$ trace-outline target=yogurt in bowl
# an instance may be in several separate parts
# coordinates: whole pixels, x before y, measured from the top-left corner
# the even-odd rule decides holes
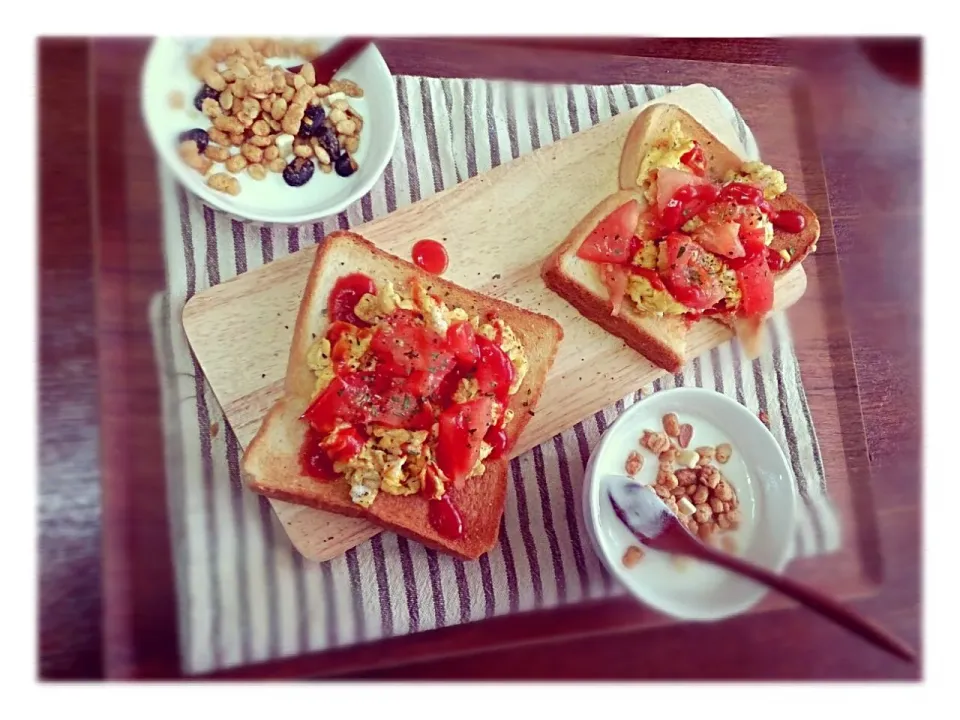
[[[680,619],[706,621],[721,619],[747,611],[764,597],[767,589],[717,567],[688,558],[678,558],[644,547],[642,560],[625,565],[623,559],[629,547],[641,545],[615,515],[603,485],[605,475],[625,475],[625,464],[631,453],[638,452],[643,459],[642,468],[633,476],[638,483],[655,486],[659,469],[658,457],[640,445],[645,431],[663,432],[663,417],[672,412],[695,429],[689,448],[727,444],[733,449],[727,462],[718,466],[738,498],[739,525],[721,532],[722,544],[748,560],[780,573],[792,557],[796,518],[796,485],[789,463],[774,437],[754,414],[724,394],[699,388],[677,388],[653,394],[630,407],[607,429],[591,455],[585,474],[583,508],[592,543],[609,571],[637,598],[654,609]]]

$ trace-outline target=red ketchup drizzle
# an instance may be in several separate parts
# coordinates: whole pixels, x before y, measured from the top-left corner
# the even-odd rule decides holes
[[[330,295],[328,305],[329,321],[344,321],[359,327],[368,327],[369,324],[359,319],[354,312],[354,308],[362,297],[366,294],[376,294],[376,287],[373,280],[367,276],[359,273],[355,273],[338,278]]]
[[[462,537],[464,529],[462,518],[459,511],[451,501],[449,495],[444,495],[440,500],[430,499],[428,509],[428,518],[432,527],[443,537],[454,540]]]
[[[494,449],[489,456],[490,459],[497,459],[503,456],[508,440],[506,432],[502,427],[493,426],[485,433],[484,441]]]
[[[798,211],[790,210],[784,210],[780,211],[771,211],[770,216],[770,220],[774,226],[788,233],[799,233],[805,228],[806,222],[804,215]]]
[[[306,436],[301,447],[300,459],[301,467],[305,475],[321,481],[331,481],[337,477],[332,464],[325,450],[320,444],[322,437],[312,427],[308,427]]]
[[[448,268],[448,255],[443,245],[435,240],[429,239],[422,239],[415,243],[412,250],[412,255],[414,263],[419,267],[427,272],[438,275],[442,274]]]

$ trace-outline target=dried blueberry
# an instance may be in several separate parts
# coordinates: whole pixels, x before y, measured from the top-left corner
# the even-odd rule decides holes
[[[287,165],[282,174],[284,181],[289,185],[293,187],[298,187],[304,185],[312,178],[315,168],[313,161],[309,158],[296,157],[292,162]]]
[[[346,153],[344,153],[334,160],[334,167],[338,175],[342,177],[348,177],[356,171],[357,167],[355,161]]]
[[[204,84],[195,96],[193,103],[195,107],[198,111],[202,111],[202,104],[204,100],[208,98],[218,100],[220,93],[208,85]]]
[[[338,158],[341,154],[341,148],[336,133],[330,128],[325,125],[320,125],[318,129],[314,132],[314,137],[316,137],[320,145],[327,151],[331,158]]]
[[[208,145],[209,141],[209,136],[207,132],[200,128],[196,128],[183,132],[179,136],[179,142],[183,142],[193,140],[196,144],[199,152],[203,153]]]
[[[308,138],[316,135],[319,129],[322,128],[326,117],[323,108],[319,106],[311,106],[306,109],[297,135],[302,138]]]

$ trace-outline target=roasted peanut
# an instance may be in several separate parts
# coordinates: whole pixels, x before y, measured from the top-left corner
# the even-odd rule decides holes
[[[722,464],[726,464],[732,455],[732,446],[727,443],[722,443],[716,447],[715,457],[718,463]]]
[[[263,180],[266,176],[266,169],[262,164],[257,163],[248,165],[247,172],[254,180]]]
[[[241,146],[241,153],[246,159],[251,164],[259,163],[263,157],[263,149],[248,143]]]
[[[221,116],[223,111],[218,101],[211,98],[207,98],[202,101],[201,105],[203,114],[211,119],[215,119]]]
[[[697,469],[698,476],[697,476],[700,483],[711,489],[716,489],[721,479],[719,471],[716,467],[710,465]]]
[[[257,135],[252,135],[248,140],[249,143],[260,148],[265,148],[273,144],[274,140],[274,135],[261,136]]]
[[[637,451],[631,451],[628,456],[625,465],[625,469],[628,475],[633,476],[642,468],[643,462],[642,456]]]
[[[270,145],[264,149],[264,155],[263,159],[265,162],[269,162],[279,157],[279,149],[274,145]]]
[[[623,565],[629,569],[635,567],[643,558],[645,553],[639,546],[629,546],[623,556],[622,561]]]
[[[708,504],[704,503],[695,503],[696,510],[695,517],[698,522],[702,524],[707,522],[712,518],[713,514],[712,510]]]
[[[665,432],[672,437],[677,437],[679,434],[680,423],[676,413],[668,413],[663,416],[662,422]]]
[[[208,178],[207,183],[212,189],[232,195],[237,196],[240,192],[240,186],[237,179],[226,173],[216,173]]]
[[[268,170],[272,172],[278,173],[282,173],[286,166],[286,163],[283,158],[278,157],[268,163]]]
[[[219,115],[213,119],[214,127],[227,133],[243,133],[244,129],[245,129],[243,125],[237,118],[223,115]],[[217,105],[218,110],[219,112],[219,105]]]
[[[733,498],[733,491],[730,485],[725,480],[720,480],[714,489],[715,496],[724,502],[729,501]]]
[[[679,483],[678,479],[674,473],[669,471],[662,471],[658,473],[657,480],[657,484],[663,486],[669,490],[673,490],[674,488],[678,487]]]
[[[675,475],[678,479],[680,485],[685,486],[695,485],[697,481],[697,471],[690,469],[684,468],[676,471]]]
[[[704,503],[706,503],[709,497],[709,490],[705,486],[699,485],[693,485],[696,489],[692,497],[694,503],[698,505]]]
[[[238,173],[245,169],[248,163],[246,158],[241,154],[231,156],[224,164],[227,170],[232,173]]]
[[[210,159],[217,162],[225,162],[230,156],[230,152],[228,148],[211,144],[208,144],[204,154]]]
[[[679,428],[678,442],[681,448],[687,448],[692,440],[694,429],[689,423],[683,423]]]
[[[697,452],[701,459],[712,460],[715,455],[715,448],[708,446],[701,446],[696,448],[696,452]]]
[[[669,439],[665,433],[656,432],[648,430],[645,430],[640,442],[643,447],[645,447],[658,456],[670,447]]]
[[[715,498],[710,498],[709,503],[714,513],[717,514],[724,512],[728,509],[722,501],[714,497]]]

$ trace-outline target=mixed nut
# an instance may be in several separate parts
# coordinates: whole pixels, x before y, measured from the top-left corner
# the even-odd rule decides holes
[[[267,62],[267,58],[296,56],[309,60],[319,55],[319,48],[311,44],[267,39],[219,39],[211,42],[205,50],[190,59],[190,71],[202,84],[191,104],[210,121],[210,127],[190,129],[180,134],[178,152],[184,162],[205,177],[210,188],[233,195],[241,193],[237,175],[245,171],[254,180],[264,180],[268,171],[281,174],[287,185],[297,187],[305,185],[314,175],[317,167],[323,172],[348,177],[358,170],[356,158],[364,119],[350,103],[350,99],[363,97],[363,90],[355,82],[345,79],[334,80],[327,84],[317,83],[313,66],[306,61],[296,73]],[[182,98],[171,95],[171,107],[182,106]],[[222,163],[226,172],[217,172],[215,166]]]
[[[658,470],[655,484],[649,486],[689,530],[703,540],[715,543],[728,552],[736,552],[736,544],[732,537],[722,535],[725,531],[737,529],[741,521],[738,498],[732,485],[723,475],[717,464],[724,465],[730,460],[733,450],[730,443],[690,448],[695,429],[688,423],[681,424],[675,412],[662,417],[663,431],[645,430],[639,441],[640,446],[658,457]],[[644,457],[637,451],[630,451],[625,463],[625,472],[634,477],[644,465]],[[635,566],[643,555],[632,551],[636,546],[628,548],[630,564],[625,553],[622,562],[627,567]]]

